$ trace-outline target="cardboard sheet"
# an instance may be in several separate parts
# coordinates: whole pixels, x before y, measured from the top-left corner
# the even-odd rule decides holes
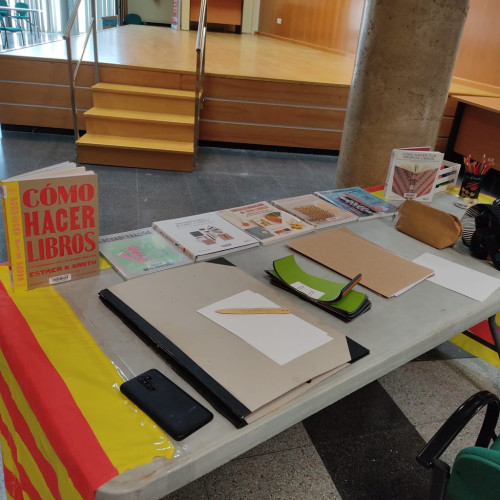
[[[433,274],[433,270],[417,264],[398,256],[387,250],[353,233],[344,227],[340,229],[330,229],[291,241],[288,246],[310,258],[351,279],[359,273],[363,274],[360,284],[386,297],[397,296]]]
[[[102,298],[120,301],[145,327],[159,332],[191,359],[186,359],[182,353],[184,370],[188,370],[188,375],[197,377],[197,389],[205,387],[209,393],[199,390],[210,401],[210,389],[215,381],[219,384],[252,413],[258,410],[264,413],[271,411],[282,397],[311,386],[308,381],[340,368],[368,351],[296,305],[289,297],[270,285],[262,283],[234,266],[203,262],[195,265],[172,269],[137,278],[111,287],[100,294]],[[246,290],[250,290],[291,311],[296,316],[325,332],[330,340],[283,365],[276,362],[237,336],[196,311]],[[252,418],[248,413],[245,417],[247,422]]]

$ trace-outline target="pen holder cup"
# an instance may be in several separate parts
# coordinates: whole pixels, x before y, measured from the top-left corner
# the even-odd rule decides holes
[[[461,186],[459,193],[459,196],[463,198],[468,198],[472,200],[476,200],[480,194],[481,185],[484,175],[470,173],[466,172],[462,181]]]
[[[465,209],[477,203],[477,200],[480,193],[481,185],[484,175],[469,173],[471,172],[465,172],[461,185],[458,198],[455,202],[455,204],[457,207]]]

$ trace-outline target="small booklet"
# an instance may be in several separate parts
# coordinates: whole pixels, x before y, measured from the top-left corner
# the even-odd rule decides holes
[[[351,321],[371,308],[371,304],[366,294],[352,289],[361,279],[361,274],[357,275],[347,283],[336,283],[307,273],[298,266],[293,255],[273,261],[273,270],[266,271],[270,277],[271,283],[288,291],[324,309],[345,322]]]
[[[174,245],[150,227],[107,235],[99,237],[99,250],[102,255],[125,280],[146,274],[192,263],[192,261],[188,256],[184,254]]]
[[[218,214],[231,223],[255,238],[264,245],[309,232],[314,230],[314,227],[286,211],[277,209],[276,207],[265,201],[255,203],[219,211]]]
[[[424,202],[429,202],[432,200],[438,180],[441,167],[442,167],[444,154],[436,151],[424,151],[412,149],[394,149],[392,152],[384,189],[384,197],[389,200],[393,201],[414,200]]]
[[[286,211],[308,223],[318,228],[331,226],[357,220],[357,216],[351,212],[342,209],[324,200],[313,194],[304,195],[286,198],[272,201],[271,203],[278,208]]]
[[[226,220],[216,212],[209,212],[185,217],[154,222],[152,227],[179,248],[194,261],[206,260],[218,257],[233,252],[253,247],[259,245],[259,241]]]
[[[398,207],[371,193],[360,187],[349,187],[351,188],[337,189],[315,192],[316,195],[329,202],[356,215],[360,221],[369,218],[388,216],[394,215],[397,211]]]

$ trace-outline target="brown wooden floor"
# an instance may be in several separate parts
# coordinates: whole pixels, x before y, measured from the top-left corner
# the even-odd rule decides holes
[[[208,32],[206,50],[206,74],[242,78],[327,84],[337,86],[350,86],[354,61],[354,56],[336,54],[330,51],[317,49],[299,44],[257,35]],[[195,72],[196,60],[195,48],[196,38],[196,31],[180,31],[162,27],[128,25],[113,29],[102,30],[98,34],[98,56],[101,64],[119,65],[135,68],[143,68],[190,73]],[[13,57],[22,57],[46,60],[66,60],[66,43],[62,40],[10,51],[3,54]],[[494,95],[459,81],[451,83],[450,94]],[[79,58],[84,44],[84,36],[72,38],[74,59]],[[84,59],[92,62],[92,44],[90,40]]]
[[[273,38],[256,35],[207,32],[204,98],[204,106],[201,114],[199,139],[208,141],[331,150],[339,150],[355,57]],[[100,78],[103,82],[194,90],[196,61],[196,32],[174,30],[162,27],[128,25],[98,32]],[[71,129],[73,125],[69,95],[65,40],[51,42],[0,53],[0,123],[7,124]],[[92,105],[92,86],[94,82],[92,65],[93,49],[90,39],[77,80],[76,97],[79,130],[86,130],[84,114]],[[456,99],[450,97],[445,108],[436,148],[443,151],[446,147],[456,107]],[[473,95],[497,95],[458,79],[450,86],[450,94]],[[85,35],[72,38],[73,60],[79,60],[84,45]]]

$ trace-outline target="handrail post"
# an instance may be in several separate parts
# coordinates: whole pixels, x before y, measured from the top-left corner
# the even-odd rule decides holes
[[[205,66],[205,48],[207,21],[207,0],[201,0],[196,45],[197,58],[196,63],[195,101],[195,116],[194,139],[194,164],[197,164],[199,135],[199,125],[203,96],[204,64]]]
[[[97,15],[96,0],[92,0],[91,7],[93,20],[92,24],[90,28],[91,30],[93,27],[93,38],[94,60],[94,77],[95,83],[99,83],[98,59],[97,35]]]
[[[69,65],[68,63],[68,68],[70,91],[70,95],[72,110],[73,125],[74,129],[75,140],[79,139],[79,134],[77,116],[74,83],[73,77],[72,60],[71,38],[65,38]]]
[[[63,38],[65,39],[66,43],[70,93],[75,140],[79,139],[78,123],[75,94],[75,83],[79,68],[84,56],[88,41],[91,33],[93,34],[94,69],[94,78],[95,84],[99,82],[98,60],[97,37],[96,0],[91,0],[92,22],[87,32],[81,57],[77,64],[73,73],[73,61],[71,45],[71,31],[76,19],[81,0],[76,0],[74,7],[67,23]]]

